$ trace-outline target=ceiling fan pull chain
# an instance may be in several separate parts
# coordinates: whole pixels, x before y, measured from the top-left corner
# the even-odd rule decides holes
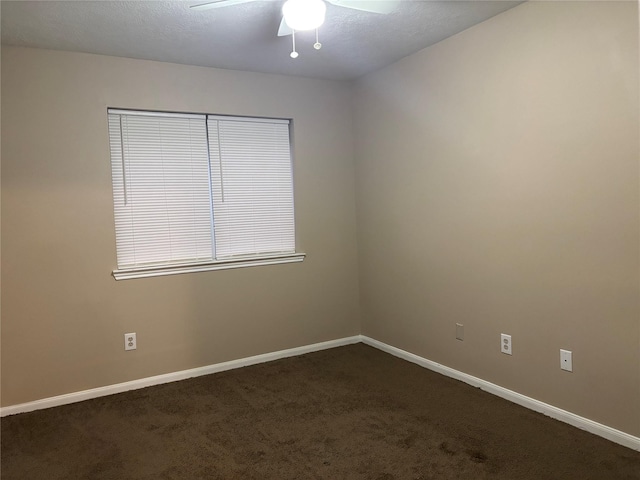
[[[321,49],[322,45],[319,41],[318,38],[318,28],[316,28],[316,43],[313,45],[314,49],[318,50]]]
[[[296,52],[295,41],[295,30],[292,30],[292,35],[293,49],[290,55],[290,57],[295,59],[296,58],[298,57],[298,52]]]

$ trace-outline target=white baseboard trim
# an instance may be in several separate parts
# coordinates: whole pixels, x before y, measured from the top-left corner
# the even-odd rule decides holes
[[[269,353],[192,369],[175,372],[107,386],[90,389],[0,408],[0,417],[64,405],[123,392],[215,373],[333,348],[360,342],[433,371],[458,380],[527,408],[594,434],[634,450],[640,451],[640,438],[577,415],[478,378],[445,366],[363,335],[358,335]]]
[[[361,336],[361,341],[370,346],[433,371],[458,380],[517,404],[596,435],[634,450],[640,451],[640,438],[580,416],[518,393],[492,383],[445,366],[419,356],[365,336]]]
[[[305,354],[351,344],[360,343],[362,340],[360,335],[353,336],[264,354],[263,354],[192,369],[185,370],[116,384],[47,398],[0,408],[0,417],[74,403],[86,400],[152,386],[220,372]]]

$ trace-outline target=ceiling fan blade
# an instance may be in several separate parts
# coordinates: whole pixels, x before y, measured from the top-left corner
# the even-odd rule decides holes
[[[283,16],[278,31],[278,36],[285,36],[290,35],[294,32],[293,31],[287,24]]]
[[[387,14],[395,10],[401,0],[325,0],[329,3],[338,6],[367,12],[383,14]]]
[[[191,5],[188,7],[194,10],[205,10],[209,9],[226,7],[235,5],[239,4],[248,3],[256,1],[257,0],[217,0],[201,4]]]

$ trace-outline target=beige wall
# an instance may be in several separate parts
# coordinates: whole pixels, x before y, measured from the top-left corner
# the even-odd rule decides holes
[[[19,48],[2,48],[2,406],[353,335],[360,332],[356,253],[354,176],[349,85],[337,82],[219,70],[99,56]],[[297,240],[299,249],[309,255],[303,263],[115,282],[111,275],[116,259],[106,107],[116,107],[294,118]],[[138,350],[124,352],[123,334],[132,330],[138,333]]]
[[[639,189],[638,106],[638,17],[637,2],[528,2],[358,81],[355,96],[357,206],[363,334],[634,435],[640,435]],[[559,348],[573,350],[574,373],[565,373],[559,369]],[[513,335],[513,357],[500,354],[499,333]],[[465,341],[455,341],[455,322],[465,324]]]
[[[640,381],[638,99],[638,11],[635,3],[529,2],[356,82],[354,87],[338,82],[218,70],[80,54],[13,48],[2,49],[2,406],[361,333],[632,434],[640,435]],[[116,282],[109,276],[116,259],[105,108],[118,107],[294,118],[296,210],[299,248],[309,254],[305,263]],[[559,348],[574,350],[574,373],[559,370]],[[514,356],[499,353],[499,333],[513,334]],[[122,335],[136,330],[139,350],[124,353]],[[465,342],[454,340],[455,322],[465,324]]]

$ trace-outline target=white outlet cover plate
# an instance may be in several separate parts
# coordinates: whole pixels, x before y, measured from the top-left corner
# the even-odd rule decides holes
[[[512,342],[511,335],[505,334],[501,334],[501,352],[508,355],[512,355]]]
[[[456,323],[456,339],[459,340],[463,341],[464,339],[464,325],[459,323]]]
[[[125,351],[131,350],[135,350],[137,347],[137,341],[136,334],[135,332],[133,333],[125,333],[124,338]]]

